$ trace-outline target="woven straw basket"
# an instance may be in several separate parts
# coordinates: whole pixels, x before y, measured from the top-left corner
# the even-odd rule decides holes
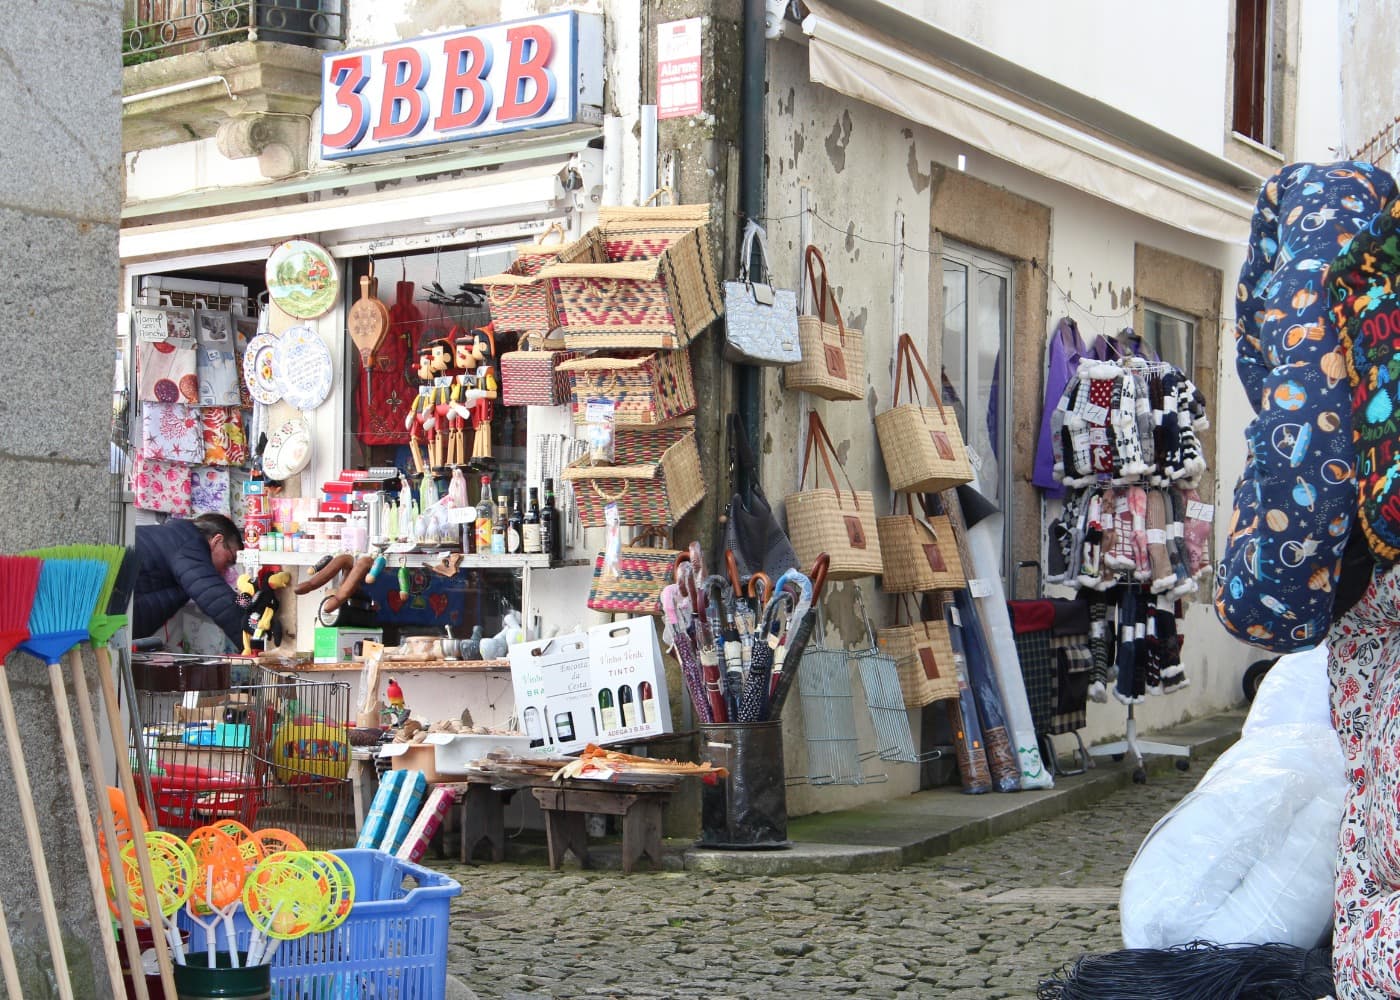
[[[821,553],[829,555],[828,579],[847,580],[878,574],[882,568],[880,543],[876,528],[873,497],[870,491],[856,491],[835,456],[835,451],[818,414],[813,410],[809,415],[809,427],[800,483],[806,486],[806,472],[814,450],[820,457],[833,488],[802,489],[785,497],[788,533],[800,565],[812,565]],[[847,484],[843,492],[836,480],[833,462]],[[814,471],[814,482],[820,480]]]
[[[567,248],[563,242],[564,228],[555,223],[536,242],[518,247],[516,260],[501,274],[477,279],[486,289],[492,322],[498,332],[543,333],[552,330],[557,324],[550,283],[537,277],[539,271],[556,260]],[[554,233],[561,239],[558,245],[544,242]]]
[[[946,411],[925,365],[908,334],[902,334],[899,339],[896,358],[894,408],[875,416],[876,428],[891,488],[896,492],[934,493],[973,481],[973,472],[956,418]],[[914,374],[916,364],[935,406],[928,407],[921,404]],[[900,405],[901,388],[906,380],[913,401]]]
[[[639,543],[648,539],[644,534],[633,540],[632,545],[622,547],[615,572],[604,572],[605,555],[600,553],[596,560],[587,605],[590,609],[612,614],[659,615],[662,611],[660,600],[661,590],[674,580],[677,559],[683,553],[665,548],[641,547]]]
[[[809,245],[806,249],[807,286],[813,297],[815,313],[800,315],[798,321],[799,343],[803,360],[785,366],[783,378],[786,389],[805,391],[829,400],[864,399],[866,390],[864,340],[861,331],[845,329],[840,310],[828,281],[824,258],[816,247]],[[835,318],[834,324],[828,320],[828,311]]]
[[[896,625],[878,630],[878,645],[895,659],[902,693],[906,708],[917,709],[940,700],[958,698],[959,690],[951,640],[946,622],[940,620]]]
[[[571,482],[581,523],[589,528],[606,526],[606,505],[614,502],[618,504],[620,523],[635,526],[654,526],[669,530],[705,497],[705,491],[695,434],[691,427],[685,426],[642,433],[619,431],[616,436],[614,465],[592,466],[587,455],[573,462],[562,472],[562,478]]]
[[[569,399],[569,378],[559,366],[577,356],[574,351],[540,349],[537,342],[535,349],[514,351],[503,354],[500,360],[502,404],[509,406],[534,405],[551,406],[563,403]],[[522,347],[529,339],[542,340],[541,334],[527,334],[522,337]]]
[[[910,512],[877,518],[877,528],[883,564],[881,587],[887,594],[918,593],[936,590],[961,588],[967,583],[951,521],[946,515],[916,516]]]
[[[689,353],[683,349],[675,351],[651,352],[629,352],[622,356],[582,358],[569,361],[560,367],[569,382],[573,422],[580,425],[587,423],[586,407],[590,400],[605,399],[614,401],[616,425],[624,427],[654,427],[693,412],[697,404]]]

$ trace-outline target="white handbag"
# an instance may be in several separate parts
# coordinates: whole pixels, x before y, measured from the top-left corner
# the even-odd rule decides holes
[[[747,225],[742,249],[739,280],[724,282],[726,338],[725,355],[727,360],[758,366],[786,365],[802,360],[799,339],[796,295],[795,291],[776,289],[771,285],[764,229],[750,220]],[[755,238],[758,244],[764,281],[750,280],[749,263]]]

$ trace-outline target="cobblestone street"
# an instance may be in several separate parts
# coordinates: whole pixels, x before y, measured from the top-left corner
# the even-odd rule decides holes
[[[928,996],[951,1000],[1034,997],[1037,980],[1084,952],[1119,949],[1117,902],[1121,877],[1150,826],[1195,785],[1211,761],[1195,760],[1190,771],[1153,774],[1150,784],[1119,790],[1091,808],[1047,820],[1008,835],[891,872],[741,878],[685,872],[550,871],[542,866],[440,864],[465,890],[454,906],[449,969],[484,1000],[647,998],[791,998]]]

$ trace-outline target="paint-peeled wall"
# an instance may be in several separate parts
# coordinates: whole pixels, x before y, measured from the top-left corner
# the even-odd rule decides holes
[[[955,233],[941,233],[940,206],[950,185],[980,183],[990,204],[1001,196],[1048,209],[1048,261],[1021,261],[1017,273],[1028,276],[1016,293],[1033,297],[1016,312],[1027,319],[1014,328],[1016,370],[1003,375],[1014,388],[1014,448],[1033,448],[1039,420],[1045,336],[1061,315],[1075,316],[1085,334],[1111,333],[1133,322],[1135,249],[1140,243],[1215,269],[1223,279],[1212,319],[1225,332],[1233,318],[1233,288],[1243,249],[1196,237],[1121,209],[808,81],[806,49],[796,44],[770,45],[767,217],[775,280],[786,288],[798,285],[804,240],[821,247],[847,325],[864,333],[868,389],[864,401],[828,402],[783,390],[780,377],[770,369],[764,380],[763,482],[774,502],[797,489],[807,407],[819,411],[856,488],[873,490],[877,513],[887,513],[890,497],[872,418],[891,405],[895,337],[911,333],[936,374],[942,325],[941,267],[934,255],[944,234],[974,248],[1026,243],[1024,218],[988,217]],[[1146,729],[1238,704],[1241,677],[1252,651],[1227,636],[1203,601],[1187,611],[1185,658],[1190,687],[1171,697],[1151,700],[1137,713]],[[887,774],[886,784],[820,786],[807,752],[808,724],[795,704],[784,716],[789,777],[807,775],[815,782],[789,789],[789,809],[795,813],[832,810],[916,790],[918,766],[866,760],[865,775]],[[1244,400],[1236,385],[1202,387],[1217,398],[1216,482],[1225,484],[1216,499],[1223,515],[1243,456]],[[828,645],[858,648],[869,644],[854,583],[832,586],[826,605]],[[1090,706],[1085,738],[1091,741],[1122,736],[1127,710],[1115,702]],[[858,679],[851,676],[859,752],[877,747]],[[890,620],[894,603],[879,593],[872,577],[858,584],[876,628]],[[1044,533],[1035,492],[1024,483],[1015,490],[1027,531]],[[1202,340],[1217,372],[1233,366],[1233,346],[1213,332]],[[916,748],[921,742],[921,712],[909,713]],[[969,401],[970,411],[986,411],[984,399]]]

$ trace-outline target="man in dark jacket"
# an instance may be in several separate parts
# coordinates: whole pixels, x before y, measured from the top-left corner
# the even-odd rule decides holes
[[[135,548],[140,568],[134,590],[133,638],[152,636],[188,602],[193,601],[241,650],[246,616],[224,576],[241,547],[241,535],[232,520],[220,514],[205,514],[191,520],[173,518],[160,525],[144,525],[136,527]]]

